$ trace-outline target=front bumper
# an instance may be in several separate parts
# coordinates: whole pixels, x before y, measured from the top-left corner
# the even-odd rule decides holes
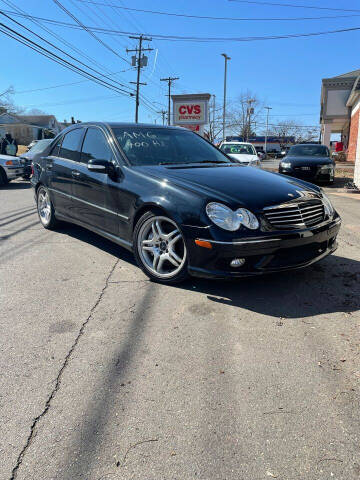
[[[279,173],[284,175],[291,176],[295,178],[299,178],[299,179],[312,182],[327,183],[333,180],[335,175],[335,170],[321,171],[320,168],[308,170],[282,168],[280,165],[279,169]]]
[[[330,221],[326,221],[315,227],[295,232],[277,232],[273,234],[260,237],[246,238],[232,242],[222,242],[204,237],[200,238],[207,241],[211,244],[211,249],[200,247],[195,244],[196,237],[190,239],[189,230],[186,234],[189,263],[188,270],[191,275],[208,278],[235,278],[302,268],[306,267],[320,260],[335,251],[337,247],[336,238],[342,221],[338,216]],[[235,268],[230,266],[230,262],[235,258],[244,258],[245,262],[243,266]]]

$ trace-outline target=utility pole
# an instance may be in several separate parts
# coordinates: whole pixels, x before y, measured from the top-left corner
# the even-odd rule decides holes
[[[251,106],[251,104],[255,102],[255,99],[251,99],[251,98],[247,100],[248,107],[247,109],[248,123],[246,131],[246,140],[248,143],[249,137],[251,134],[251,114],[253,113],[253,109]]]
[[[265,144],[264,146],[265,150],[265,154],[267,157],[267,145],[268,133],[269,115],[269,111],[273,108],[271,107],[265,107],[263,108],[267,109],[266,127]]]
[[[224,53],[220,54],[223,56],[225,60],[224,79],[224,88],[223,107],[223,140],[225,140],[225,133],[226,113],[226,98],[227,78],[227,61],[232,59]]]
[[[132,65],[137,67],[137,82],[129,82],[136,85],[136,98],[135,119],[135,123],[138,123],[139,98],[140,85],[146,85],[146,83],[140,82],[140,76],[141,68],[147,65],[148,57],[142,54],[145,51],[152,51],[152,48],[142,48],[143,41],[152,41],[152,38],[141,35],[137,36],[129,36],[130,39],[134,39],[139,41],[139,45],[134,49],[126,49],[127,53],[132,52],[136,53],[132,58]]]
[[[157,113],[162,115],[162,125],[165,125],[166,113],[168,113],[164,110],[160,110],[162,111],[158,111]]]
[[[171,123],[171,102],[170,104],[171,98],[171,85],[173,81],[178,80],[179,80],[179,77],[170,77],[166,78],[161,78],[160,81],[164,81],[168,82],[168,125],[172,124]]]
[[[216,97],[214,93],[213,95],[213,102],[212,123],[212,140],[213,144],[215,140],[215,115],[216,101]]]

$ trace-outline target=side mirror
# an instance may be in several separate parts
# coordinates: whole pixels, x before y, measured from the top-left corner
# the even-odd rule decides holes
[[[97,159],[93,159],[88,162],[87,166],[88,170],[94,172],[99,173],[108,174],[114,170],[114,166],[110,161],[106,160]]]

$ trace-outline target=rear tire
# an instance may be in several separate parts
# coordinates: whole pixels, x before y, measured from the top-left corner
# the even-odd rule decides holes
[[[134,255],[139,266],[149,278],[153,281],[165,284],[176,284],[185,280],[188,276],[187,265],[188,267],[186,245],[181,231],[177,224],[169,217],[149,211],[144,214],[138,221],[134,230],[133,239]]]
[[[41,223],[44,228],[52,230],[56,227],[58,223],[56,219],[54,209],[50,197],[48,189],[42,185],[37,189],[37,209],[39,217]]]

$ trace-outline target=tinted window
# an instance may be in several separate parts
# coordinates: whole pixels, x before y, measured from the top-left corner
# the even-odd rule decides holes
[[[194,133],[179,129],[163,128],[154,128],[134,127],[130,126],[126,128],[114,128],[113,130],[120,145],[132,165],[157,165],[163,163],[168,163],[185,164],[202,162],[231,163],[231,161],[217,149],[211,145],[198,135]]]
[[[70,160],[79,161],[79,148],[81,137],[83,132],[83,128],[79,128],[69,132],[69,133],[65,134],[60,150],[59,156]]]
[[[88,163],[88,161],[92,159],[105,160],[111,161],[113,156],[112,152],[104,135],[98,128],[88,128],[83,144],[81,158],[82,163]]]
[[[287,155],[290,156],[309,156],[324,157],[328,157],[329,155],[329,151],[327,147],[323,145],[314,145],[308,144],[310,145],[300,145],[292,146],[289,151]]]

